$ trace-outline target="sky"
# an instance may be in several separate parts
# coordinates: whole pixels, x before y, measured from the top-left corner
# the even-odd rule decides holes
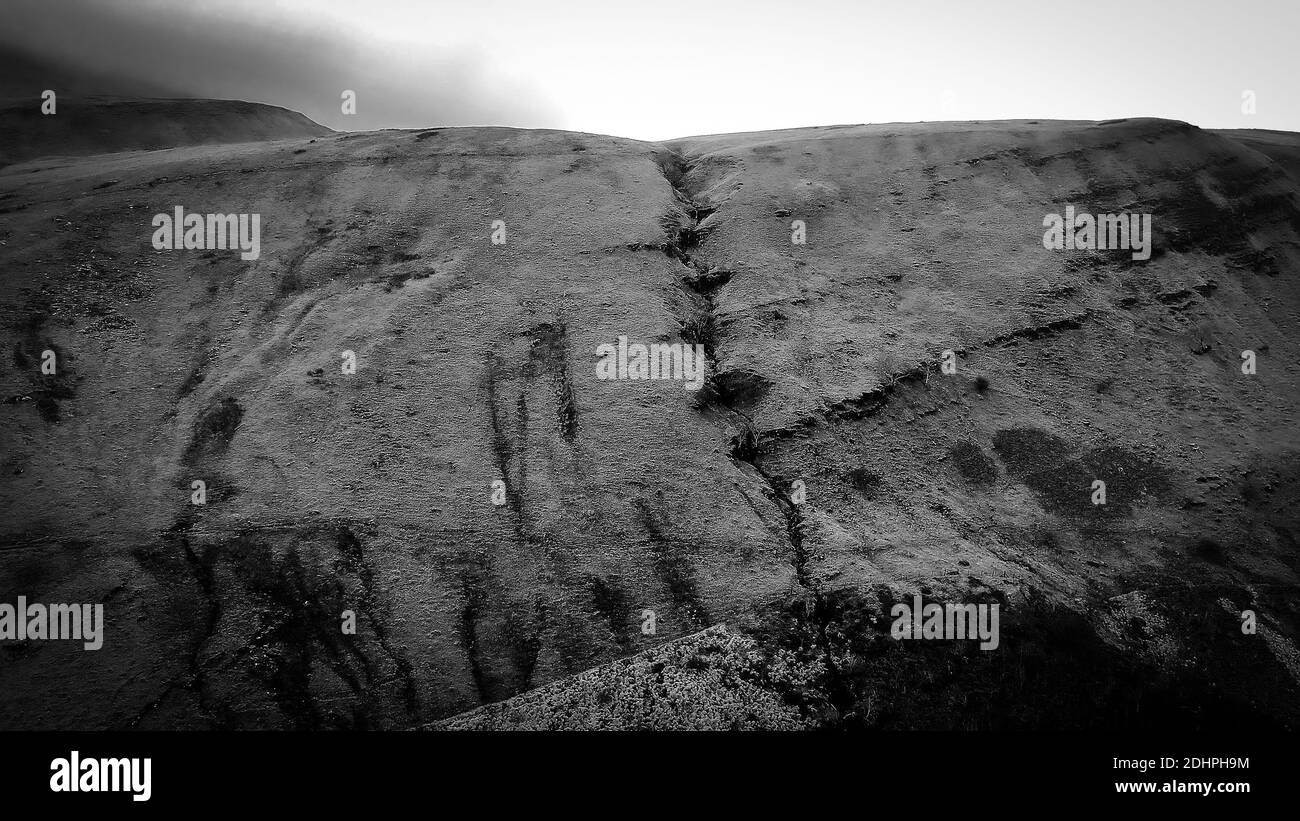
[[[1104,119],[1139,116],[1175,118],[1203,127],[1300,130],[1300,0],[1094,0],[1084,3],[1001,0],[664,0],[634,3],[617,0],[132,0],[4,0],[0,47],[41,63],[42,70],[12,73],[4,88],[92,77],[95,91],[240,99],[284,106],[340,131],[482,124],[564,129],[656,140],[692,135],[830,124],[979,119]],[[342,91],[356,92],[356,115],[341,113]]]

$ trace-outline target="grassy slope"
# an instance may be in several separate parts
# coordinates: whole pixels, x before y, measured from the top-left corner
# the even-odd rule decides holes
[[[722,621],[822,673],[810,687],[782,691],[808,718],[883,726],[1079,726],[1142,720],[1295,722],[1295,466],[1297,185],[1266,157],[1224,137],[1165,120],[857,126],[685,139],[666,146],[562,132],[470,129],[388,132],[29,163],[0,170],[4,362],[0,362],[0,502],[4,509],[0,600],[108,601],[109,639],[97,654],[53,644],[0,648],[6,726],[412,726],[497,700]],[[881,637],[890,598],[927,596],[1004,602],[1004,653],[899,645]],[[1158,255],[1147,265],[1041,249],[1041,215],[1070,203],[1094,211],[1155,211]],[[700,398],[674,384],[596,381],[594,348],[618,336],[673,341],[705,338],[721,375]],[[191,210],[262,213],[262,260],[244,264],[234,252],[153,252],[149,218],[180,204]],[[1264,634],[1241,637],[1234,613],[1251,606],[1263,616]],[[58,378],[39,377],[39,351],[54,346],[65,366]],[[1227,705],[1197,712],[1180,704],[1206,704],[1205,681],[1221,683]],[[360,613],[359,637],[343,639],[335,624],[345,607]],[[963,351],[956,377],[932,370],[942,349]],[[809,502],[798,509],[776,495],[800,478]],[[1237,352],[1260,350],[1260,374],[1242,377]],[[192,478],[209,481],[209,505],[187,504]],[[1109,482],[1105,509],[1087,503],[1092,478]],[[789,244],[792,219],[807,221],[808,245]],[[643,608],[658,612],[657,636],[637,629]],[[341,350],[357,352],[359,373],[339,374]],[[507,221],[507,245],[489,243],[492,220]],[[508,505],[488,501],[495,478],[508,484]],[[1170,695],[1168,715],[1141,703]]]

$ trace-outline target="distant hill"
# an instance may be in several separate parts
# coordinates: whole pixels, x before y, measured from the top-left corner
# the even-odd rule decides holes
[[[303,115],[277,106],[239,101],[194,99],[149,99],[106,97],[58,97],[55,115],[42,115],[39,91],[29,98],[0,100],[0,165],[9,165],[44,156],[69,156],[171,148],[183,146],[319,137],[334,132]]]
[[[1267,156],[1288,172],[1295,180],[1300,181],[1300,134],[1282,131],[1255,129],[1232,129],[1230,130],[1216,130],[1212,132],[1225,136]]]

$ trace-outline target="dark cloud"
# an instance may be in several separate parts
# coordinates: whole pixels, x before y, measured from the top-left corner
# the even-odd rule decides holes
[[[559,116],[535,87],[512,87],[494,78],[483,56],[462,51],[442,53],[366,41],[345,27],[316,20],[284,20],[271,25],[209,7],[201,12],[184,3],[161,4],[96,0],[5,0],[5,25],[0,31],[0,45],[11,53],[3,91],[6,95],[39,96],[39,89],[58,85],[77,93],[223,98],[268,103],[296,110],[329,127],[351,130],[442,125],[506,125],[530,127],[560,127]],[[357,115],[344,117],[339,108],[344,88],[357,92]],[[34,91],[21,88],[28,83],[40,86]]]

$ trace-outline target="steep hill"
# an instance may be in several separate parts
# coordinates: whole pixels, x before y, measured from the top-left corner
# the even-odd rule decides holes
[[[0,170],[0,344],[0,599],[105,603],[105,648],[90,653],[66,643],[0,644],[0,727],[418,727],[553,684],[518,710],[476,713],[452,726],[560,726],[598,681],[645,684],[646,716],[659,698],[681,705],[683,676],[730,682],[700,725],[931,727],[1297,726],[1298,683],[1297,440],[1300,185],[1278,162],[1234,139],[1168,120],[852,125],[692,138],[660,144],[575,133],[473,127],[340,135],[33,163]],[[1001,606],[1001,646],[891,640],[890,605],[913,597]],[[1071,206],[1096,213],[1152,213],[1153,255],[1044,249],[1043,216]],[[260,214],[260,259],[225,250],[154,251],[151,219],[182,205],[188,212]],[[619,340],[703,345],[709,382],[600,380],[596,349]],[[654,661],[616,662],[723,622],[732,638]],[[43,351],[57,353],[58,374],[40,374]],[[1256,352],[1257,373],[1243,375],[1241,351]],[[1258,633],[1241,633],[1243,610],[1257,614]],[[206,505],[191,504],[194,480],[206,482]],[[343,611],[356,614],[357,635],[340,630]],[[740,716],[734,691],[762,707]],[[1107,504],[1093,504],[1095,480],[1106,482]]]

